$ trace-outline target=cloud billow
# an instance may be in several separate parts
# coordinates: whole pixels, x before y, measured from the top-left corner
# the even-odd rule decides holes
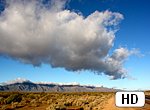
[[[110,50],[113,46],[118,23],[123,19],[123,15],[119,13],[107,11],[102,12],[96,11],[92,13],[86,17],[78,13],[65,9],[65,0],[52,0],[50,4],[49,8],[45,8],[42,4],[36,1],[12,0],[11,2],[9,1],[7,6],[0,16],[0,54],[6,55],[19,61],[23,63],[30,64],[36,66],[40,66],[42,63],[49,64],[53,67],[61,67],[67,70],[72,71],[89,70],[95,73],[99,74],[103,73],[109,76],[113,79],[117,79],[126,77],[126,71],[123,67],[124,60],[131,54],[127,49],[122,47],[117,49],[110,55],[108,54]]]

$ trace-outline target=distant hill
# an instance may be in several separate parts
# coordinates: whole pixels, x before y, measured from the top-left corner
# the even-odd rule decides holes
[[[9,84],[5,83],[0,85],[0,91],[16,91],[31,92],[111,92],[118,91],[120,90],[110,88],[102,87],[88,86],[75,84],[71,85],[72,84],[68,85],[63,84],[65,85],[54,84],[38,83],[34,83],[28,80],[25,80],[20,82],[7,83]]]

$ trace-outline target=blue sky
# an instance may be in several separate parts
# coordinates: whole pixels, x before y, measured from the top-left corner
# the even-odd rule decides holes
[[[43,64],[39,67],[35,67],[31,64],[25,64],[19,61],[14,58],[10,58],[3,55],[0,56],[0,82],[6,82],[4,81],[15,79],[19,77],[22,78],[28,79],[32,81],[39,82],[37,81],[58,82],[77,82],[81,84],[102,85],[108,87],[112,87],[132,89],[150,89],[150,80],[149,82],[150,74],[150,67],[149,69],[150,61],[150,50],[149,46],[150,40],[150,6],[149,8],[150,3],[149,0],[91,0],[71,0],[69,4],[68,3],[66,8],[73,11],[83,13],[81,14],[85,17],[97,10],[101,12],[102,11],[108,10],[112,12],[117,12],[121,13],[124,17],[124,18],[119,25],[119,29],[116,34],[115,32],[116,37],[115,38],[114,45],[111,49],[110,51],[112,51],[120,46],[122,46],[128,48],[129,50],[135,48],[139,50],[142,55],[139,56],[135,55],[128,57],[124,65],[124,66],[128,71],[129,76],[130,74],[130,79],[129,77],[124,79],[110,80],[107,75],[101,74],[103,75],[97,75],[92,72],[87,70],[83,71],[68,71],[63,68],[52,68],[50,64]],[[3,6],[1,2],[0,9],[1,10],[3,10]]]

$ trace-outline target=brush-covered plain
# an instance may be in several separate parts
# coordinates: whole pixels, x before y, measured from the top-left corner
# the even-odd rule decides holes
[[[115,103],[112,103],[111,100],[112,99],[114,98],[115,92],[69,92],[67,93],[59,92],[19,92],[0,92],[0,110],[108,110],[106,109],[113,110],[122,110],[121,108],[117,108],[115,107]],[[150,105],[149,101],[146,101],[146,103],[142,110],[150,110]],[[150,91],[146,91],[148,92],[145,92],[147,98],[148,97],[150,96]],[[134,108],[130,110],[139,110],[139,108]],[[109,105],[112,108],[108,108]],[[128,109],[130,108],[125,108]]]

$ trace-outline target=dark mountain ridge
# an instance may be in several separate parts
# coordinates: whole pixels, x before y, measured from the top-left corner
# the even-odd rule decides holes
[[[22,82],[18,82],[10,84],[6,84],[0,85],[0,91],[16,91],[31,92],[110,92],[119,91],[119,90],[111,88],[101,87],[90,86],[78,85],[66,85],[52,84],[38,83],[40,84],[36,83],[35,83],[28,81],[24,81]]]

